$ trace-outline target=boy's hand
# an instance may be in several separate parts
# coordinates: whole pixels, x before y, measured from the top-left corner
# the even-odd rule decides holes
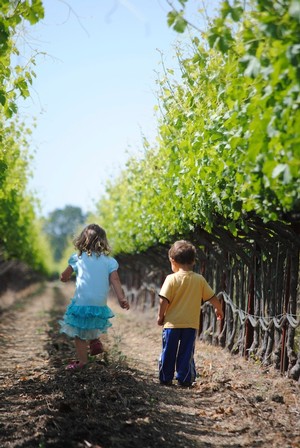
[[[160,317],[158,316],[157,320],[157,324],[160,326],[162,326],[164,323],[164,317]]]
[[[217,309],[216,307],[215,311],[217,318],[217,320],[222,320],[224,318],[224,314],[222,309]]]
[[[215,309],[215,313],[217,317],[218,320],[220,320],[224,318],[224,314],[223,311],[222,306],[218,298],[214,295],[209,301],[214,308]]]

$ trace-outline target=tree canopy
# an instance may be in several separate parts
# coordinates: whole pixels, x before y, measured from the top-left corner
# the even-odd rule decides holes
[[[86,216],[79,207],[67,205],[62,209],[56,209],[49,214],[44,224],[43,229],[50,241],[53,254],[56,262],[60,261],[66,248],[68,245],[69,241],[78,229],[78,227],[84,224],[86,220]]]

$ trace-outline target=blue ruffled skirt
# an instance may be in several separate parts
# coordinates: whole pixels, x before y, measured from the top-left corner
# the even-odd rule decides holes
[[[114,315],[111,309],[107,306],[79,306],[75,304],[74,298],[71,303],[67,308],[63,318],[59,323],[61,326],[60,332],[66,334],[71,337],[78,337],[84,340],[92,340],[98,338],[101,334],[106,333],[108,328],[113,325],[108,320],[115,316]]]

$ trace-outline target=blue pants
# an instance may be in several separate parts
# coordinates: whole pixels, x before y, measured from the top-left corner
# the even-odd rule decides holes
[[[163,382],[168,382],[173,380],[176,367],[176,379],[181,382],[193,382],[196,377],[196,372],[194,360],[194,353],[197,330],[190,328],[180,328],[170,329],[163,329],[162,336],[162,352],[159,361],[159,379]]]

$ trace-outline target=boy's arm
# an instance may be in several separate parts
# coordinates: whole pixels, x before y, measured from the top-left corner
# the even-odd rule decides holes
[[[220,302],[216,296],[215,295],[210,299],[209,300],[210,304],[214,307],[217,318],[219,320],[223,319],[224,316],[221,303]]]
[[[162,296],[160,296],[160,302],[159,307],[157,320],[157,324],[161,326],[165,323],[164,322],[165,313],[168,307],[169,303],[168,299]]]
[[[113,271],[110,275],[109,277],[110,283],[112,286],[118,299],[121,308],[126,309],[128,310],[130,307],[128,302],[125,297],[124,293],[120,280],[119,276],[117,271]]]
[[[61,274],[60,279],[62,282],[66,282],[69,281],[71,276],[73,272],[73,268],[69,265],[68,266]]]

